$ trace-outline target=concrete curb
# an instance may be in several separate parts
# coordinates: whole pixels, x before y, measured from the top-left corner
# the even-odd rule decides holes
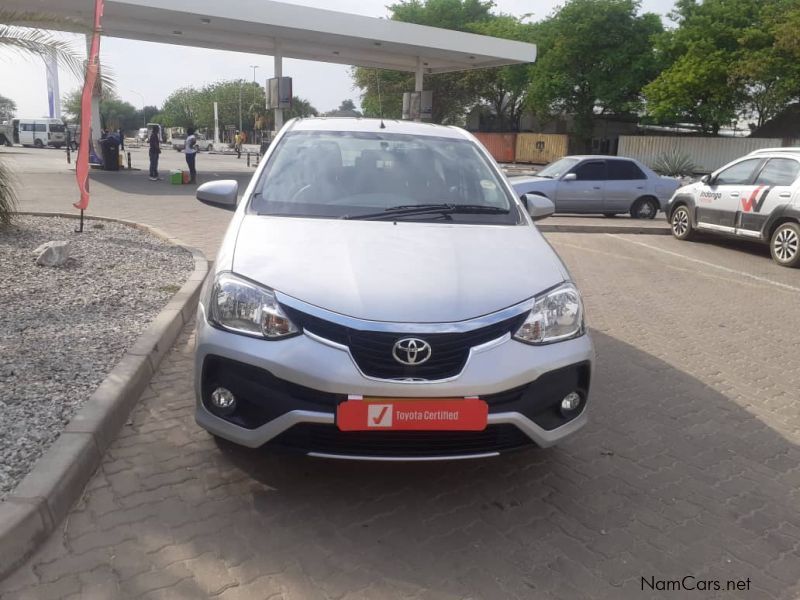
[[[105,217],[86,217],[86,219],[117,222],[143,230],[191,252],[194,258],[194,271],[76,414],[59,437],[37,462],[32,470],[0,505],[0,579],[4,578],[27,559],[58,526],[81,495],[90,478],[100,463],[103,454],[112,442],[167,352],[173,345],[184,325],[190,322],[195,311],[200,291],[209,269],[209,264],[203,253],[158,229],[143,224]],[[73,214],[22,212],[17,214],[24,215],[80,218]]]
[[[631,226],[611,225],[565,224],[536,224],[539,231],[543,233],[570,233],[593,234],[623,234],[646,235],[672,235],[669,226],[665,224],[664,227]]]

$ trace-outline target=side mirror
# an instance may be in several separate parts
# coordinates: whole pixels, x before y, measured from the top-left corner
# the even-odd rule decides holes
[[[705,184],[708,184],[712,182],[712,178],[710,174],[706,174],[701,177],[700,181]]]
[[[565,175],[564,175],[562,179],[564,181],[573,181],[577,180],[577,175],[574,173],[569,173]]]
[[[238,182],[235,180],[218,180],[205,183],[198,187],[196,193],[196,198],[202,202],[230,210],[234,210],[238,202]]]
[[[537,194],[525,194],[523,197],[523,203],[526,207],[531,218],[535,221],[541,220],[554,214],[555,210],[555,207],[552,201],[545,197]]]

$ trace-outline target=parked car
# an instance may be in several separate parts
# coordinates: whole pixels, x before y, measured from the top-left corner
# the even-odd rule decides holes
[[[138,129],[136,136],[137,142],[142,143],[146,142],[148,139],[151,131],[147,127],[143,127]]]
[[[691,240],[698,231],[756,240],[769,244],[772,257],[780,266],[800,267],[800,148],[790,149],[784,148],[755,151],[726,165],[697,182],[679,189],[670,200],[667,211],[673,235],[680,240]]]
[[[195,357],[196,421],[212,434],[249,447],[279,446],[322,457],[391,460],[417,460],[484,457],[531,445],[548,446],[577,431],[585,422],[593,359],[592,343],[584,323],[581,296],[566,267],[532,222],[553,213],[552,202],[532,194],[520,200],[490,156],[474,137],[460,129],[419,123],[362,119],[330,118],[289,121],[270,146],[238,204],[236,180],[213,181],[198,187],[197,198],[236,210],[199,303]]]
[[[202,134],[195,134],[197,139],[197,146],[198,150],[202,150],[209,151],[213,150],[213,141],[208,139]],[[172,137],[172,148],[180,152],[184,150],[185,146],[185,137]]]
[[[592,155],[588,156],[567,156],[547,166],[534,177],[515,177],[510,180],[518,195],[529,193],[543,195],[554,202],[556,213],[597,213],[610,216],[628,212],[633,218],[653,219],[664,207],[679,184],[675,179],[660,176],[641,163],[631,158]]]

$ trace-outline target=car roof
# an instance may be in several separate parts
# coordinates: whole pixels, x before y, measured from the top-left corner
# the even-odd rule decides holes
[[[800,147],[777,147],[773,148],[766,148],[758,149],[749,153],[748,156],[758,156],[772,154],[778,155],[787,154],[793,154],[800,155]]]
[[[595,159],[599,160],[608,159],[622,160],[634,162],[638,162],[637,160],[632,158],[623,156],[607,155],[570,155],[562,157],[564,158],[578,159],[582,160],[587,159]]]
[[[345,117],[314,117],[312,118],[300,118],[294,119],[287,124],[292,131],[342,131],[409,134],[436,137],[442,137],[458,139],[469,139],[468,135],[461,129],[454,127],[435,124],[401,120]]]

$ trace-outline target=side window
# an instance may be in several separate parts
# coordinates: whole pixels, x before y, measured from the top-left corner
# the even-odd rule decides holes
[[[46,124],[42,123],[35,123],[34,126],[34,131],[37,132],[45,132],[46,130]]]
[[[715,185],[745,185],[751,183],[754,170],[760,164],[762,159],[757,158],[746,160],[738,163],[720,172],[715,179]]]
[[[787,186],[792,185],[800,173],[800,164],[795,160],[787,158],[773,158],[768,161],[759,174],[755,182],[756,185]]]
[[[580,164],[571,171],[576,174],[578,180],[587,181],[602,181],[606,179],[606,172],[605,163],[602,161],[591,161]]]
[[[20,126],[21,131],[25,131],[25,132],[33,130],[31,128],[31,125],[26,123],[24,123],[20,125]]]
[[[646,176],[636,164],[630,161],[620,160],[608,160],[607,163],[608,171],[607,180],[643,180],[648,178]]]

